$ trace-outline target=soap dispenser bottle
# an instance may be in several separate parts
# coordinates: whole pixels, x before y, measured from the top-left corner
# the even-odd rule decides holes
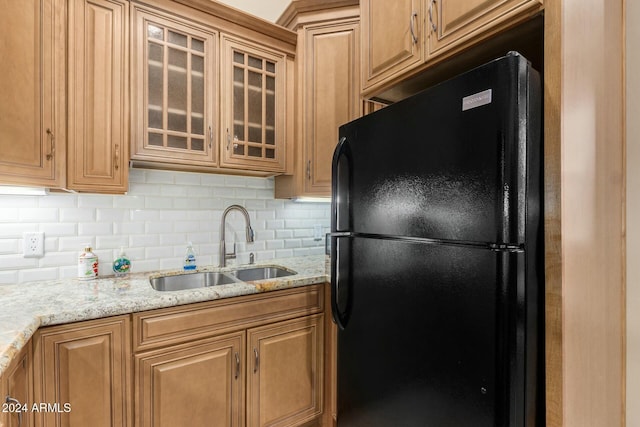
[[[188,242],[184,259],[183,269],[186,271],[192,271],[196,269],[196,254],[194,249],[193,248],[192,242]]]

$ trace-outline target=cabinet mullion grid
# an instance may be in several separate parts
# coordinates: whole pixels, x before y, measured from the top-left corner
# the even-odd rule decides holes
[[[163,52],[162,65],[162,105],[160,106],[162,115],[162,129],[153,128],[148,125],[148,132],[162,135],[162,141],[163,147],[168,147],[168,136],[174,136],[184,137],[186,140],[186,150],[192,151],[193,149],[192,104],[193,80],[192,60],[193,54],[202,57],[205,68],[202,70],[204,82],[206,79],[206,61],[204,61],[205,53],[193,49],[193,36],[171,29],[166,25],[151,23],[147,25],[152,25],[163,30],[163,40],[147,37],[147,43],[157,45],[161,47]],[[169,53],[171,49],[178,51],[186,52],[186,63],[185,70],[186,84],[185,88],[186,96],[185,120],[186,132],[178,131],[169,129],[169,74],[170,68],[169,57]],[[182,46],[169,42],[169,34],[170,30],[187,38],[187,47]],[[207,142],[206,122],[205,124],[206,111],[203,112],[203,135],[197,134],[196,137],[203,140],[203,152]],[[205,110],[206,110],[206,93],[205,95]],[[206,45],[206,41],[202,40],[201,42]],[[149,71],[147,68],[147,76]]]

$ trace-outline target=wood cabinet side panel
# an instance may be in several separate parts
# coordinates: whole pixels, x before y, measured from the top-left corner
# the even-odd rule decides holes
[[[9,365],[0,379],[0,403],[16,403],[21,405],[21,413],[10,410],[7,412],[0,413],[0,426],[5,427],[29,427],[33,426],[33,413],[31,410],[34,402],[33,393],[33,370],[32,343],[31,339],[20,351]],[[10,402],[6,400],[7,398],[16,399]]]

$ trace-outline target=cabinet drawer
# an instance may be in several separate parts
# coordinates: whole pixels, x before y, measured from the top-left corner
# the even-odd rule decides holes
[[[230,298],[208,302],[137,313],[133,315],[133,334],[134,352],[192,340],[214,335],[314,313],[322,311],[324,306],[324,298],[323,285],[312,285],[297,288],[254,295]]]

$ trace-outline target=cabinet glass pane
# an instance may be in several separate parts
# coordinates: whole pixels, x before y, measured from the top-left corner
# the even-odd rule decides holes
[[[255,147],[252,146],[248,147],[248,156],[253,157],[262,157],[262,149],[259,147]]]
[[[275,63],[268,61],[266,63],[266,69],[268,72],[275,73]]]
[[[234,129],[234,138],[241,140],[245,140],[244,123],[245,125],[245,104],[244,81],[244,69],[239,67],[234,67],[233,105]]]
[[[233,83],[232,92],[233,132],[234,142],[232,151],[234,155],[254,159],[276,159],[276,153],[276,78],[275,73],[277,63],[253,54],[232,50],[232,62]]]
[[[263,66],[263,61],[261,58],[257,58],[252,56],[249,56],[248,63],[249,66],[255,68],[262,70]]]
[[[148,132],[148,141],[149,145],[158,146],[162,146],[163,144],[163,136],[160,134]]]
[[[172,148],[187,149],[188,147],[187,142],[187,138],[185,137],[171,135],[167,135],[167,146]]]
[[[204,151],[204,140],[202,139],[192,139],[191,142],[191,149],[195,151]]]
[[[148,127],[158,129],[162,129],[162,107],[163,91],[164,87],[163,82],[163,74],[162,70],[163,64],[163,47],[153,43],[149,43],[148,54]]]
[[[147,87],[146,96],[148,120],[147,127],[154,130],[147,133],[148,144],[182,150],[204,152],[210,148],[207,139],[209,127],[213,124],[205,119],[209,113],[207,109],[208,99],[207,93],[213,83],[207,73],[206,58],[211,52],[206,51],[212,39],[193,36],[180,30],[162,25],[148,23],[146,27],[146,45],[147,55],[146,68]]]
[[[177,33],[173,31],[169,30],[168,33],[168,41],[173,44],[178,46],[185,47],[186,49],[188,41],[187,36]]]
[[[197,39],[193,38],[191,42],[191,45],[192,49],[198,52],[204,52],[204,41]]]
[[[248,141],[253,142],[262,142],[262,134],[261,129],[263,124],[262,119],[263,104],[262,95],[262,74],[252,71],[248,71],[248,108],[249,136]]]
[[[168,93],[168,129],[183,132],[187,132],[187,123],[186,119],[187,109],[187,94],[188,80],[187,71],[187,53],[173,48],[168,48],[168,59],[169,63],[168,72],[168,85],[167,89]]]
[[[205,130],[204,125],[204,58],[193,54],[191,57],[192,62],[191,93],[191,133],[199,135],[204,135]]]
[[[154,39],[160,40],[164,40],[164,29],[159,26],[152,24],[148,24],[147,27],[147,34],[149,38]]]

